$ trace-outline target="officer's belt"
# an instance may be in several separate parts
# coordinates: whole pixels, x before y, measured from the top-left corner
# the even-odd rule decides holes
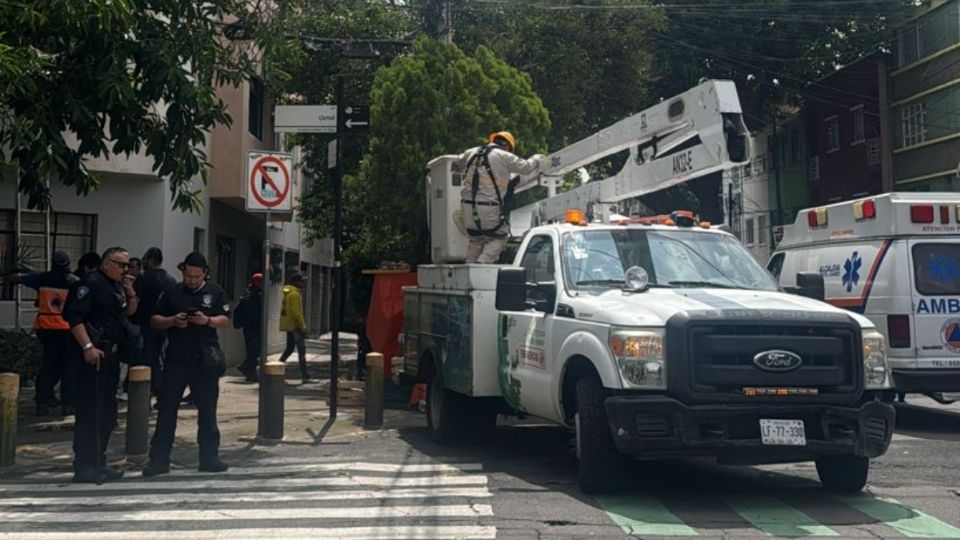
[[[480,206],[500,206],[500,203],[493,201],[481,201],[463,200],[462,203]]]

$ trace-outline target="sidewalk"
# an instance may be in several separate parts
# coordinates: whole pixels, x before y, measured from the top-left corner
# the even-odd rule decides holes
[[[350,388],[356,367],[356,337],[351,334],[340,334],[340,401],[336,422],[329,423],[328,393],[330,377],[330,335],[307,340],[308,368],[313,382],[302,385],[295,353],[287,362],[285,398],[285,439],[279,442],[257,441],[259,384],[246,382],[234,365],[228,368],[227,373],[221,380],[218,416],[221,435],[221,456],[229,463],[238,463],[267,454],[282,452],[283,448],[293,446],[301,448],[332,442],[375,436],[378,432],[363,430],[364,411],[360,392]],[[33,388],[21,389],[19,408],[18,448],[16,466],[0,469],[0,478],[18,476],[38,471],[70,471],[72,466],[72,441],[73,417],[34,416]],[[196,441],[196,406],[183,404],[180,408],[176,440],[172,457],[173,467],[195,467],[198,459]],[[422,413],[408,410],[405,406],[409,388],[400,388],[386,380],[384,424],[393,428],[403,425],[423,425]],[[128,470],[139,470],[145,456],[124,456],[124,433],[126,417],[126,402],[119,401],[119,426],[111,437],[108,459],[111,463],[125,464]],[[149,432],[152,436],[157,411],[152,410]],[[269,355],[269,360],[277,360],[280,354]],[[344,399],[352,394],[355,399]]]

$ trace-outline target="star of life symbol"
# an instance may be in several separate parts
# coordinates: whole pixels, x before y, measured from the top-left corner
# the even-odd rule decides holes
[[[844,266],[844,273],[842,277],[842,283],[848,293],[852,291],[853,287],[857,286],[860,278],[859,271],[862,265],[862,260],[855,250],[850,258],[845,261]]]

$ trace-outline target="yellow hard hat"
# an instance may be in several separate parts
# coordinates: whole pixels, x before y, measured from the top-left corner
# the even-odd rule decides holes
[[[510,132],[504,131],[499,131],[490,134],[488,139],[490,143],[495,143],[496,139],[500,138],[506,141],[509,145],[509,149],[512,153],[514,151],[516,144],[514,136]]]

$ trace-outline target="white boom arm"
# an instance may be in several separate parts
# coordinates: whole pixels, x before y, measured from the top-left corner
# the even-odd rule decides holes
[[[516,210],[511,213],[514,234],[522,234],[527,226],[561,219],[568,208],[580,208],[601,219],[610,213],[610,204],[660,190],[708,174],[730,168],[746,160],[746,129],[736,88],[732,81],[710,80],[672,98],[614,124],[547,157],[547,163],[538,184],[552,186],[559,176],[626,149],[630,149],[630,156],[622,169],[612,177],[588,183],[569,191]]]

